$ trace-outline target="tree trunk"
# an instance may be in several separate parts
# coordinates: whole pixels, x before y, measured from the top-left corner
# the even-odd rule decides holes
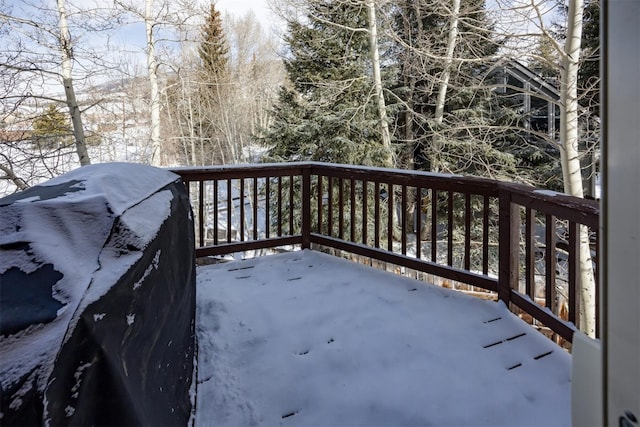
[[[578,144],[579,140],[578,99],[578,72],[581,47],[583,9],[583,0],[574,0],[569,2],[567,35],[565,44],[561,74],[561,121],[560,131],[561,147],[560,151],[563,174],[564,188],[566,193],[577,197],[584,197]],[[595,336],[595,309],[596,305],[595,290],[595,282],[589,245],[588,232],[585,226],[580,229],[580,269],[581,273],[580,308],[580,329],[591,337]]]
[[[374,88],[377,101],[377,106],[381,138],[383,146],[386,152],[385,161],[385,167],[394,167],[394,162],[391,145],[391,139],[388,125],[386,107],[381,76],[377,31],[376,13],[374,0],[366,0],[366,5],[368,9],[368,20],[369,46],[373,72]]]
[[[90,165],[90,159],[87,150],[80,108],[79,108],[75,94],[72,77],[73,57],[73,48],[70,33],[68,27],[64,0],[57,0],[57,7],[59,16],[60,46],[62,57],[62,63],[61,63],[63,83],[65,91],[66,100],[72,121],[76,150],[81,166]]]
[[[152,148],[151,163],[154,167],[162,165],[161,156],[160,125],[160,102],[157,71],[158,71],[158,63],[155,55],[154,22],[152,12],[153,0],[145,0],[145,23],[147,43],[147,57],[148,75],[150,86],[150,105],[151,127],[151,142]]]
[[[449,22],[449,27],[445,57],[436,101],[434,121],[435,125],[435,130],[432,142],[431,171],[439,172],[440,170],[438,155],[441,149],[441,142],[438,133],[440,126],[443,122],[445,104],[448,87],[451,74],[451,69],[453,62],[453,58],[458,36],[458,29],[460,5],[460,0],[452,0],[452,12]]]
[[[10,165],[7,166],[0,164],[0,170],[5,173],[5,176],[3,177],[11,181],[17,188],[17,189],[21,191],[30,188],[23,179],[17,176]]]
[[[449,81],[451,74],[451,68],[453,61],[453,57],[457,41],[460,5],[460,0],[452,0],[452,14],[450,17],[446,51],[444,65],[436,103],[435,118],[436,125],[441,125],[443,121],[444,110]]]

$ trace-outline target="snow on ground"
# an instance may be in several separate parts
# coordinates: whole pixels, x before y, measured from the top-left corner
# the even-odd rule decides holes
[[[273,425],[322,426],[570,426],[570,355],[509,312],[503,304],[486,301],[316,252],[302,251],[202,267],[198,271],[197,327],[199,352],[196,426],[269,426]]]

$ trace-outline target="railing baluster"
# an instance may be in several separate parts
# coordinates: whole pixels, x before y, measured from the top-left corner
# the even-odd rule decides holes
[[[489,221],[490,201],[489,196],[485,195],[483,198],[483,220],[482,243],[482,256],[483,262],[482,270],[484,275],[487,275],[489,270],[489,247],[490,243],[489,236]]]
[[[465,234],[464,257],[464,270],[470,270],[471,250],[471,215],[472,217],[471,208],[471,194],[466,192],[465,197]]]
[[[204,205],[204,180],[199,180],[198,192],[199,204],[199,209],[198,207],[199,213],[198,218],[199,224],[198,229],[199,239],[199,243],[200,247],[204,247]]]
[[[375,232],[374,241],[374,248],[380,248],[380,224],[381,220],[380,213],[380,183],[376,180],[374,190],[375,194],[374,195],[374,216],[375,214],[374,223],[374,234]]]
[[[217,179],[213,181],[213,193],[214,197],[213,204],[213,235],[214,245],[218,245],[219,241],[218,237],[219,231],[219,221],[218,223],[219,210],[218,206],[219,200],[219,193],[218,195],[219,190],[218,185],[219,187],[219,182]]]
[[[254,177],[253,180],[252,194],[253,198],[253,210],[252,214],[253,236],[253,240],[258,240],[258,224],[257,220],[258,212],[258,181],[257,177]]]
[[[187,194],[189,198],[189,203],[194,215],[193,219],[194,225],[194,239],[198,238],[197,237],[197,232],[196,227],[199,227],[199,212],[197,212],[198,207],[194,199],[195,197],[192,186],[193,182],[183,177],[183,183],[185,187]],[[195,243],[198,247],[198,243],[197,239]]]
[[[534,234],[535,218],[534,211],[530,208],[526,208],[525,219],[525,293],[533,302],[535,299],[535,253],[536,249],[535,245]]]
[[[452,266],[453,264],[453,237],[454,219],[454,215],[453,211],[454,205],[453,192],[448,190],[447,195],[447,265]]]
[[[333,181],[332,176],[328,176],[328,212],[327,225],[328,229],[327,232],[328,236],[333,236]]]
[[[302,205],[301,216],[302,249],[308,249],[311,245],[311,194],[311,176],[309,168],[304,168],[302,172],[302,186],[301,203]]]
[[[600,303],[599,305],[600,297],[600,282],[599,278],[600,264],[600,235],[596,229],[595,238],[595,256],[593,260],[595,264],[595,282],[596,286],[595,291],[595,299],[596,303],[595,312],[596,319],[595,320],[596,333],[596,337],[600,337]]]
[[[580,256],[580,248],[579,225],[574,222],[569,222],[568,257],[568,280],[569,284],[568,289],[568,320],[576,325],[578,324],[579,314],[579,299],[577,294],[577,290],[580,289],[580,264],[579,260]]]
[[[400,219],[401,223],[401,238],[402,254],[406,256],[407,250],[407,233],[406,226],[407,220],[406,216],[407,208],[407,186],[402,184],[401,195],[401,215]]]
[[[356,194],[355,183],[352,177],[349,181],[349,224],[350,222],[349,231],[349,242],[355,242],[356,240]]]
[[[290,174],[289,181],[289,235],[295,235],[294,228],[294,176]]]
[[[265,238],[268,239],[270,238],[270,227],[271,223],[270,212],[270,199],[271,201],[270,186],[271,176],[267,175],[265,178],[265,223],[266,221],[265,228]]]
[[[416,248],[416,258],[419,259],[421,258],[421,252],[422,238],[421,234],[422,226],[422,187],[418,186],[416,189],[416,196],[415,205],[416,203],[414,226],[415,230]]]
[[[393,252],[393,229],[394,225],[393,223],[394,209],[393,198],[394,200],[393,193],[394,191],[393,184],[387,184],[388,192],[387,190],[388,204],[388,212],[387,243],[387,249],[389,252]]]
[[[317,198],[317,216],[318,214],[317,231],[318,233],[322,233],[323,227],[323,178],[320,174],[317,177],[317,191],[318,189]]]
[[[368,242],[368,232],[367,234],[368,228],[368,185],[369,187],[368,181],[364,180],[362,183],[362,244],[367,246]]]
[[[344,181],[341,176],[338,180],[338,235],[340,240],[344,240],[344,185]]]
[[[438,214],[438,190],[432,187],[431,192],[431,242],[432,240],[431,249],[431,260],[433,263],[437,262],[437,256],[438,234],[437,228]]]
[[[245,222],[245,205],[244,201],[245,193],[245,184],[243,177],[240,181],[240,197],[239,201],[240,207],[240,242],[245,240],[244,236],[245,228],[244,230]]]
[[[556,267],[557,263],[556,248],[556,221],[555,216],[547,214],[546,216],[545,233],[545,274],[546,278],[545,283],[545,306],[555,313],[556,311]]]
[[[349,215],[349,221],[351,224],[349,232],[349,239],[352,243],[356,241],[356,209],[356,184],[352,177],[352,179],[349,179]]]
[[[282,176],[278,176],[277,182],[278,184],[277,192],[278,190],[277,199],[277,235],[278,237],[282,236],[282,226],[283,216],[282,211],[283,207],[282,180]]]
[[[232,214],[233,206],[232,204],[233,200],[232,190],[231,179],[227,179],[227,243],[231,242],[232,238]]]

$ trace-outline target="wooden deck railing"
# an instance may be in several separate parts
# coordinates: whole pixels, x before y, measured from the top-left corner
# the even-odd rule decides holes
[[[410,171],[307,162],[175,169],[188,187],[195,216],[197,256],[201,257],[292,245],[308,248],[319,245],[340,250],[419,271],[493,292],[512,309],[518,308],[570,342],[579,319],[579,231],[581,226],[587,227],[590,234],[594,273],[597,278],[599,206],[597,202],[569,197],[520,185],[477,178]]]

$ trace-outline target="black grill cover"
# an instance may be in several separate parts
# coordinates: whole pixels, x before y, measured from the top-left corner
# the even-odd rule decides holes
[[[195,267],[192,216],[186,191],[178,176],[167,171],[135,164],[103,164],[84,167],[43,184],[0,200],[0,340],[1,425],[187,425],[191,419],[195,362]]]

